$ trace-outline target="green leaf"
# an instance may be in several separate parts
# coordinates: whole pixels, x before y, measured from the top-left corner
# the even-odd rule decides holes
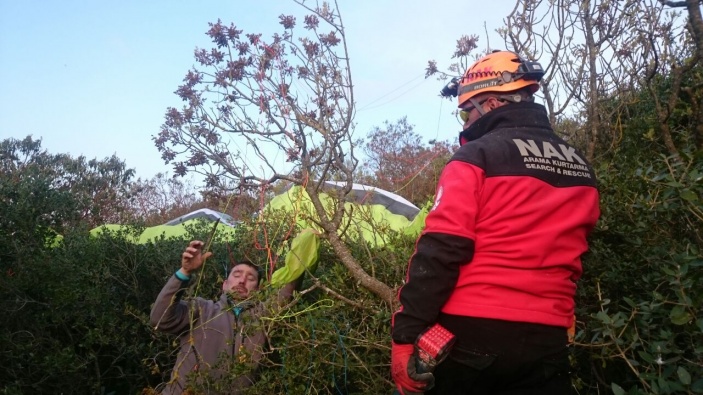
[[[703,174],[697,171],[699,170],[695,169],[691,171],[688,176],[689,176],[690,180],[697,182],[701,181],[702,178],[703,180]]]
[[[596,314],[596,318],[597,318],[602,322],[606,324],[610,324],[612,321],[611,319],[606,312],[601,310]]]
[[[701,318],[696,321],[696,324],[701,331],[702,333],[703,331],[703,318]]]
[[[651,364],[652,363],[654,362],[654,359],[652,355],[643,351],[638,351],[639,356],[646,362]]]
[[[682,384],[686,385],[690,385],[691,383],[691,377],[687,370],[683,367],[679,366],[677,370],[677,374]]]
[[[612,390],[614,395],[623,395],[626,393],[624,389],[617,384],[615,383],[611,383],[611,388]]]
[[[672,323],[676,325],[684,325],[691,321],[693,317],[690,314],[683,306],[678,305],[673,308],[670,313],[670,318]]]
[[[627,297],[624,297],[623,299],[629,306],[635,308],[633,307],[637,307],[636,306],[635,302],[631,299]]]
[[[678,267],[678,271],[679,271],[678,275],[681,277],[685,277],[688,272],[688,267],[690,266],[686,263],[684,263]]]
[[[698,199],[698,197],[695,192],[694,192],[689,189],[684,189],[684,190],[680,192],[680,197],[685,200],[691,202],[696,202]]]

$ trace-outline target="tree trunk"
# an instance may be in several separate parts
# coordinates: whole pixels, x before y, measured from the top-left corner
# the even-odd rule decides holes
[[[689,21],[691,25],[691,30],[694,42],[698,52],[703,54],[703,18],[701,14],[700,5],[700,0],[686,0],[686,7],[688,11],[689,17]]]
[[[396,300],[396,295],[392,288],[365,272],[357,260],[352,255],[349,249],[342,240],[338,234],[339,228],[335,225],[334,221],[329,218],[316,190],[312,188],[306,188],[306,189],[320,221],[320,225],[324,230],[327,237],[333,249],[344,265],[349,271],[352,277],[359,282],[361,286],[372,292],[384,301],[390,306],[394,307]],[[345,195],[339,198],[340,206],[335,209],[339,212],[344,210]]]
[[[588,139],[586,149],[586,156],[589,161],[593,160],[599,136],[600,125],[597,108],[598,104],[598,73],[596,63],[596,56],[598,56],[598,49],[595,42],[591,9],[591,2],[588,0],[582,4],[582,9],[584,24],[584,34],[586,41],[586,46],[588,66],[589,71],[588,76],[588,88],[587,115]]]
[[[686,7],[688,11],[691,29],[691,33],[698,53],[703,55],[703,19],[700,8],[700,0],[686,0]],[[703,114],[700,113],[701,98],[693,92],[690,94],[692,102],[695,104],[694,113],[698,114],[697,120],[697,124],[695,127],[695,136],[696,146],[698,150],[703,150]]]
[[[345,266],[350,272],[355,280],[359,281],[360,285],[379,297],[390,306],[394,306],[396,302],[396,295],[392,288],[366,273],[353,256],[336,232],[328,232],[328,237],[331,245],[337,255]]]

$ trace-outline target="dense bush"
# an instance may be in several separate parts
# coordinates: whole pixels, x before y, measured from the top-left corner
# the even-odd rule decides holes
[[[585,273],[578,292],[578,334],[574,352],[575,381],[580,393],[703,393],[703,344],[701,232],[703,225],[703,157],[686,151],[677,159],[652,153],[661,150],[650,140],[634,133],[625,137],[618,151],[597,163],[603,215],[591,239],[591,251],[584,261]],[[190,238],[207,239],[211,227],[206,223],[192,228],[190,236],[139,245],[127,242],[130,230],[90,237],[85,229],[67,228],[62,238],[41,225],[42,216],[22,215],[23,206],[3,205],[5,217],[18,221],[17,229],[36,230],[14,234],[13,247],[3,253],[0,294],[6,319],[0,325],[0,394],[26,394],[61,393],[68,394],[137,394],[168,379],[177,348],[172,336],[155,333],[148,325],[148,312],[162,285],[178,266],[180,253]],[[270,349],[260,371],[260,379],[250,393],[295,393],[366,394],[391,392],[392,386],[388,375],[391,307],[349,278],[348,272],[324,242],[317,271],[306,276],[299,299],[268,321]],[[190,293],[215,298],[227,264],[241,258],[280,266],[280,245],[297,230],[274,217],[265,226],[255,223],[244,225],[236,240],[213,243],[215,255],[201,275],[203,285]],[[348,244],[367,272],[396,289],[401,283],[415,239],[387,232],[389,243],[383,249],[352,241]],[[4,185],[4,195],[30,188],[40,193],[53,193],[35,178],[20,187]],[[64,206],[71,207],[70,195],[55,195]],[[12,238],[7,225],[4,236]],[[263,291],[263,298],[274,291]]]
[[[591,239],[591,252],[584,262],[585,275],[581,283],[577,302],[580,332],[576,349],[580,393],[595,393],[612,390],[616,394],[638,394],[703,393],[703,261],[701,249],[703,236],[703,152],[697,151],[685,117],[671,117],[672,129],[681,131],[674,137],[681,148],[680,156],[670,156],[654,136],[651,120],[651,102],[644,98],[631,107],[620,145],[597,162],[601,196],[602,217]]]
[[[250,393],[281,393],[298,394],[311,393],[334,394],[379,394],[392,392],[393,385],[390,379],[390,321],[393,308],[385,303],[350,279],[346,268],[339,262],[330,249],[323,244],[320,259],[321,264],[314,276],[325,287],[316,287],[309,274],[303,284],[303,289],[310,289],[291,310],[282,312],[272,331],[273,352],[262,372],[260,381]],[[391,235],[391,245],[383,248],[372,248],[362,242],[354,245],[352,250],[355,255],[370,258],[363,260],[366,270],[377,278],[398,286],[404,277],[405,266],[414,246],[414,238],[398,235]],[[335,295],[348,299],[348,304],[342,301]]]
[[[15,262],[4,261],[0,291],[5,319],[0,325],[0,354],[4,363],[0,367],[0,379],[2,394],[54,394],[58,390],[65,394],[133,394],[168,379],[168,370],[173,364],[172,346],[168,337],[156,334],[148,324],[150,307],[166,280],[179,266],[181,252],[191,237],[206,238],[210,226],[202,226],[189,237],[162,240],[141,245],[128,242],[127,231],[92,237],[85,231],[69,232],[52,247],[22,251],[22,259]],[[229,255],[228,244],[218,243],[212,246],[219,259],[213,259],[203,284],[209,284],[198,290],[206,296],[216,292],[217,280],[223,278],[219,267]]]

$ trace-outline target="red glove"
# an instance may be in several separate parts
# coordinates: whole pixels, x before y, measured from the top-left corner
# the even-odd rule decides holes
[[[413,344],[397,344],[392,341],[392,356],[391,371],[393,379],[399,392],[403,395],[410,395],[416,393],[422,393],[427,390],[431,389],[434,385],[434,376],[430,373],[417,373],[416,368]]]

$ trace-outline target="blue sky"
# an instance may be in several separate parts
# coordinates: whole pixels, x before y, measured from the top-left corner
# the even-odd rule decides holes
[[[233,23],[247,33],[263,33],[266,38],[279,31],[278,16],[282,14],[304,15],[304,11],[291,1],[277,0],[166,0],[109,2],[90,0],[39,1],[35,0],[0,0],[0,139],[32,137],[42,139],[42,147],[53,153],[66,153],[101,159],[115,154],[143,178],[150,178],[160,172],[174,172],[162,161],[150,138],[159,131],[167,106],[181,106],[174,92],[194,63],[193,51],[196,47],[211,48],[205,33],[209,22]],[[443,84],[434,78],[424,79],[424,70],[428,60],[437,60],[441,69],[450,64],[456,41],[463,34],[479,34],[481,49],[486,45],[484,23],[491,34],[490,43],[493,48],[502,48],[502,42],[493,32],[512,8],[512,2],[486,2],[433,0],[384,1],[380,0],[339,0],[350,52],[357,105],[357,136],[363,135],[386,120],[393,122],[405,115],[426,142],[432,139],[455,139],[459,127],[452,113],[456,103],[437,96]]]

